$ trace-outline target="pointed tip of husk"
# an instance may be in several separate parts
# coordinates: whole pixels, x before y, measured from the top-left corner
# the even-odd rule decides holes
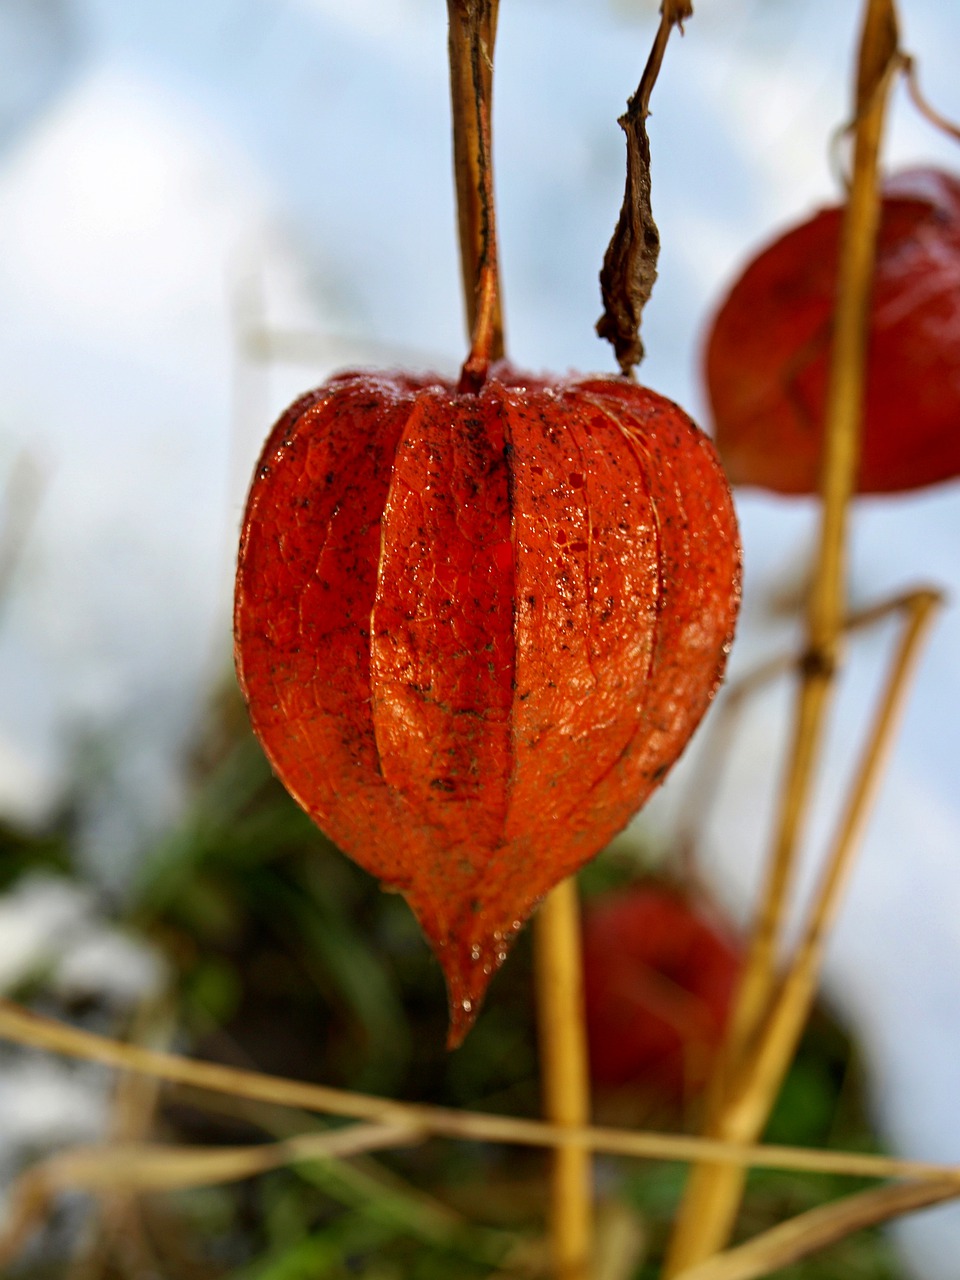
[[[465,1003],[456,1003],[451,1000],[449,1006],[449,1020],[446,1041],[446,1049],[451,1052],[461,1047],[467,1035],[474,1025],[479,1009],[472,1005],[468,1009]]]
[[[495,929],[488,931],[477,928],[460,930],[439,946],[430,939],[444,972],[448,995],[449,1022],[446,1045],[449,1051],[460,1047],[475,1022],[484,1001],[491,980],[506,958],[510,945],[520,927],[520,921],[512,922],[508,930]]]
[[[494,958],[495,953],[490,941],[469,940],[462,937],[448,943],[438,954],[445,976],[448,995],[449,1023],[446,1043],[448,1050],[458,1049],[472,1028],[485,998],[490,981],[501,961]]]

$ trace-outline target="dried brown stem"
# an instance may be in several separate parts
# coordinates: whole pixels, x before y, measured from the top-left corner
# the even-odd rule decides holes
[[[807,649],[778,824],[759,915],[729,1038],[712,1092],[711,1134],[747,1141],[756,1137],[765,1119],[763,1087],[755,1077],[747,1092],[759,1105],[729,1097],[729,1082],[747,1072],[774,995],[777,945],[798,847],[803,834],[827,709],[834,682],[845,601],[847,505],[854,490],[858,460],[869,307],[879,210],[878,158],[889,85],[898,65],[898,34],[894,0],[867,0],[859,52],[854,116],[856,123],[853,177],[842,229],[832,356],[825,411],[825,443],[821,487],[821,526],[815,576],[807,614]],[[741,1196],[743,1179],[741,1170],[728,1164],[695,1169],[685,1197],[668,1258],[667,1274],[672,1276],[717,1251],[728,1238]]]
[[[249,1146],[210,1148],[174,1146],[142,1142],[117,1143],[71,1148],[34,1165],[13,1185],[5,1228],[0,1234],[0,1266],[10,1265],[47,1213],[52,1198],[61,1191],[122,1192],[125,1196],[221,1184],[246,1179],[284,1166],[343,1157],[414,1142],[408,1128],[377,1124],[356,1124],[344,1129],[296,1136],[283,1141]]]
[[[754,694],[781,676],[803,672],[805,653],[786,652],[765,661],[727,686],[710,717],[706,744],[688,782],[676,842],[680,857],[691,880],[696,880],[697,842],[720,790],[724,766],[729,760],[743,712]],[[852,612],[844,619],[843,630],[849,634],[857,633],[894,614],[900,613],[911,614],[919,598],[927,594],[939,595],[935,588],[919,586]]]
[[[678,1280],[759,1280],[836,1242],[857,1231],[957,1197],[958,1189],[946,1181],[922,1186],[898,1184],[876,1188],[832,1202],[799,1215],[767,1231],[736,1248],[728,1250],[682,1273]]]
[[[644,349],[639,336],[643,312],[656,280],[660,240],[651,205],[650,149],[646,128],[651,93],[658,77],[669,36],[674,26],[680,27],[693,13],[692,0],[662,0],[660,24],[637,90],[628,103],[627,111],[618,120],[627,140],[627,169],[625,195],[617,225],[605,255],[600,280],[604,311],[596,327],[599,336],[611,342],[623,373],[628,376],[643,359]]]
[[[590,1102],[586,1039],[583,1017],[582,965],[579,906],[576,879],[572,877],[555,887],[542,904],[535,921],[536,975],[544,1116],[561,1127],[583,1127],[590,1122]],[[560,1146],[553,1154],[550,1205],[550,1231],[556,1280],[587,1280],[589,1275],[592,1231],[591,1162],[587,1148]]]
[[[490,363],[503,357],[504,347],[493,185],[491,126],[493,59],[499,0],[448,0],[450,67],[454,162],[463,285],[471,349],[462,374],[463,390],[476,390],[483,382]]]
[[[941,113],[926,99],[920,88],[916,60],[912,55],[902,54],[901,60],[909,95],[915,107],[929,123],[960,143],[960,125],[950,120]]]
[[[808,650],[798,700],[794,737],[768,885],[745,987],[740,1031],[745,1041],[752,1035],[772,990],[777,937],[792,877],[797,848],[802,837],[827,708],[834,683],[845,602],[846,536],[850,498],[854,491],[858,462],[869,307],[879,212],[878,157],[888,90],[897,65],[897,22],[893,0],[869,0],[862,34],[855,103],[856,131],[853,180],[843,223],[832,356],[825,411],[826,430],[821,487],[821,527],[815,576],[808,606]]]
[[[821,884],[802,931],[802,935],[747,1067],[747,1079],[729,1097],[729,1115],[734,1116],[743,1108],[742,1130],[749,1135],[762,1127],[780,1087],[813,1004],[827,942],[895,736],[923,643],[943,599],[940,593],[924,589],[911,597],[906,621],[849,794],[833,846],[826,862]]]
[[[534,1120],[408,1103],[274,1076],[131,1045],[70,1026],[32,1012],[8,1000],[0,999],[0,1039],[150,1076],[200,1090],[316,1113],[364,1120],[398,1127],[397,1146],[416,1142],[425,1134],[459,1139],[533,1147],[573,1146],[614,1155],[672,1161],[721,1160],[748,1166],[872,1178],[905,1178],[922,1181],[953,1179],[960,1183],[960,1167],[865,1154],[743,1143],[715,1139],[599,1127],[565,1127]]]

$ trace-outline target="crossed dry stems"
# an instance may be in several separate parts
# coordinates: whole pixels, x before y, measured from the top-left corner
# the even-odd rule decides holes
[[[960,1168],[881,1156],[777,1146],[591,1126],[574,1126],[401,1102],[192,1059],[114,1040],[33,1013],[9,1001],[0,1000],[0,1038],[204,1092],[359,1122],[318,1133],[297,1134],[274,1143],[227,1149],[169,1147],[137,1139],[66,1151],[36,1165],[20,1178],[11,1196],[9,1217],[0,1238],[0,1267],[19,1251],[59,1190],[80,1189],[99,1194],[168,1191],[246,1178],[286,1165],[339,1159],[369,1151],[417,1145],[432,1136],[551,1149],[568,1149],[653,1160],[726,1162],[737,1168],[760,1167],[898,1181],[809,1212],[684,1275],[686,1280],[741,1280],[760,1274],[758,1258],[767,1270],[809,1253],[843,1234],[891,1216],[960,1195]]]

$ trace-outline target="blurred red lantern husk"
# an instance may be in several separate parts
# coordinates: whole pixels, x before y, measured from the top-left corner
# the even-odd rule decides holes
[[[865,494],[906,490],[955,477],[960,471],[960,180],[938,170],[915,169],[887,179],[884,185],[870,321],[861,457],[857,490]],[[727,296],[710,328],[705,355],[705,371],[717,446],[731,481],[791,494],[815,493],[818,486],[842,210],[830,207],[786,233],[752,260]]]
[[[400,373],[345,373],[300,399],[281,417],[264,447],[249,496],[240,547],[235,604],[235,661],[254,727],[280,779],[329,837],[364,868],[405,895],[446,974],[451,1010],[450,1044],[460,1043],[515,933],[545,892],[596,854],[639,808],[679,755],[714,695],[731,641],[740,593],[740,548],[730,493],[712,445],[676,405],[624,379],[600,377],[549,383],[500,364],[476,391]]]
[[[584,1000],[592,1079],[597,1086],[641,1088],[671,1100],[689,1099],[704,1087],[714,1055],[721,1043],[743,959],[737,941],[712,912],[675,889],[658,884],[642,884],[603,895],[585,906],[583,925]]]

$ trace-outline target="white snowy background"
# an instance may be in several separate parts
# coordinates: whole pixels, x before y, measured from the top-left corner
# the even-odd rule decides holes
[[[455,370],[464,352],[449,152],[444,5],[435,0],[0,0],[0,519],[20,530],[20,554],[0,597],[0,814],[39,822],[69,789],[82,791],[90,876],[116,891],[183,802],[182,752],[228,662],[233,552],[248,474],[267,427],[283,403],[339,365],[388,361]],[[705,418],[697,365],[703,324],[747,251],[837,193],[828,158],[830,134],[846,118],[858,3],[846,0],[701,0],[683,41],[672,41],[653,104],[654,205],[664,242],[659,283],[645,321],[644,380]],[[864,1045],[878,1123],[902,1155],[960,1162],[960,621],[951,604],[935,632],[830,957],[830,991]],[[622,196],[623,140],[615,121],[638,78],[654,28],[654,0],[503,0],[499,41],[495,126],[508,341],[515,362],[539,370],[613,370],[609,352],[592,334],[599,308],[596,274]],[[960,597],[960,487],[954,483],[915,498],[861,502],[854,521],[851,591],[858,604],[926,580]],[[743,915],[767,829],[788,698],[777,690],[760,699],[730,764],[730,783],[713,825],[707,866],[732,910]],[[736,672],[794,635],[768,605],[800,587],[813,523],[811,505],[741,495],[747,594]],[[0,915],[0,977],[16,971],[19,952],[71,921],[105,974],[118,971],[119,938],[94,944],[89,902],[26,889]],[[902,0],[905,45],[917,55],[927,96],[959,117],[960,4]],[[824,836],[891,633],[855,641],[812,844]],[[960,1248],[960,1210],[922,1214],[898,1230],[911,1271],[925,1280],[954,1280]],[[899,92],[887,152],[890,163],[958,163],[957,149],[915,114]],[[288,358],[268,367],[254,355],[250,330],[269,328]],[[683,777],[653,807],[647,821],[667,823]],[[0,1111],[11,1120],[11,1081],[0,1086]]]

